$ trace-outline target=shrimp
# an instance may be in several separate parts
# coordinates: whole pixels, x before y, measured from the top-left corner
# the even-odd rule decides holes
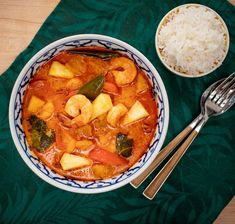
[[[71,119],[66,115],[60,112],[58,114],[57,112],[57,117],[63,127],[67,128],[71,128],[72,126],[72,119]]]
[[[91,102],[85,96],[81,94],[76,94],[78,95],[71,96],[67,102],[65,106],[65,112],[72,117],[73,117],[72,122],[72,124],[76,124],[78,126],[82,126],[88,123],[90,120],[92,113],[93,110]]]
[[[107,122],[114,127],[116,126],[119,119],[124,115],[125,115],[128,110],[125,106],[124,104],[120,103],[112,107],[112,109],[108,112],[107,117]]]
[[[133,61],[125,57],[119,57],[112,59],[110,62],[110,71],[113,76],[114,76],[116,84],[119,86],[122,86],[131,83],[135,78],[137,74],[137,69]]]

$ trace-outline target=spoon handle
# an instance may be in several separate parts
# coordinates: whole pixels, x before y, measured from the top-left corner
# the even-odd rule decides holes
[[[206,123],[207,119],[202,119],[197,126],[188,137],[175,153],[171,158],[165,165],[152,181],[148,186],[143,193],[145,197],[146,197],[151,200],[153,199],[156,194],[159,190],[180,160],[187,150],[188,148],[196,137],[203,126]]]
[[[147,178],[164,160],[175,148],[194,128],[202,118],[203,117],[202,114],[198,114],[200,115],[195,119],[180,133],[165,147],[161,150],[153,161],[146,170],[145,170],[136,178],[130,183],[134,188],[138,188]]]

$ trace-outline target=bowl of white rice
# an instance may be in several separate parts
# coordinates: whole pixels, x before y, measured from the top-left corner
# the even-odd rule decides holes
[[[203,5],[197,4],[185,4],[175,8],[166,14],[161,21],[158,26],[155,37],[155,42],[157,53],[161,61],[169,70],[178,75],[185,77],[200,77],[209,74],[220,66],[226,57],[229,47],[229,33],[226,25],[221,17],[213,10]]]

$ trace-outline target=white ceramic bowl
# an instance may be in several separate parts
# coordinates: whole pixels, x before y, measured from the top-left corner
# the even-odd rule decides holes
[[[135,178],[149,166],[158,153],[162,145],[165,138],[168,126],[169,114],[169,110],[167,94],[163,83],[157,71],[156,70],[146,57],[133,47],[122,41],[107,36],[92,34],[85,34],[81,35],[70,36],[51,43],[38,52],[23,68],[16,81],[11,95],[9,109],[9,118],[11,134],[17,149],[20,155],[24,161],[33,172],[48,183],[64,190],[79,193],[97,193],[109,191],[118,188],[127,184]],[[130,57],[144,70],[153,86],[153,91],[156,97],[158,104],[158,123],[156,132],[148,150],[135,165],[125,172],[112,178],[98,181],[91,181],[87,182],[70,179],[57,174],[50,169],[39,160],[30,150],[22,126],[22,105],[24,94],[29,82],[38,68],[53,56],[66,49],[83,46],[100,46],[120,52]]]
[[[170,11],[163,17],[158,26],[156,31],[155,38],[155,45],[157,53],[158,56],[161,61],[165,67],[173,73],[181,76],[191,78],[195,78],[207,75],[209,74],[215,70],[219,67],[220,67],[226,56],[228,52],[229,48],[229,41],[230,43],[229,33],[226,25],[222,18],[215,11],[208,7],[200,4],[190,4],[192,3],[188,4],[181,5],[175,8]],[[177,71],[169,65],[167,64],[162,55],[159,48],[158,39],[159,33],[162,27],[167,21],[171,16],[177,14],[177,13],[180,8],[186,8],[188,7],[201,7],[214,13],[221,23],[225,31],[226,39],[225,47],[226,49],[223,57],[221,61],[215,66],[211,69],[203,73],[195,75],[186,74],[182,72]]]

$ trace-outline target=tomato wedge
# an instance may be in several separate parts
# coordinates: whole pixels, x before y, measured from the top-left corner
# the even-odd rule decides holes
[[[128,163],[128,161],[120,156],[116,154],[100,148],[94,148],[89,154],[89,158],[90,158],[96,161],[100,162],[104,164],[120,166],[129,164]]]

